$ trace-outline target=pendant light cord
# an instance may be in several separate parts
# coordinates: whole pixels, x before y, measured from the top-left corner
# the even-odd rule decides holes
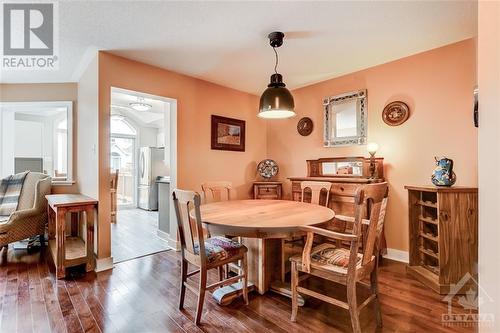
[[[276,59],[275,62],[274,70],[276,74],[278,74],[277,69],[277,68],[279,61],[278,55],[277,51],[275,47],[273,47],[273,50],[275,54]]]

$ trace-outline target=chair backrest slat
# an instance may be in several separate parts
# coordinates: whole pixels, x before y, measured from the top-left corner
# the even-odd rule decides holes
[[[302,198],[302,202],[304,202],[305,194],[305,189],[310,189],[311,193],[311,202],[309,203],[320,205],[320,200],[323,189],[326,193],[325,206],[328,206],[330,192],[332,183],[328,182],[314,181],[301,181]]]
[[[380,183],[367,185],[362,188],[364,200],[368,206],[369,210],[369,224],[366,233],[363,255],[362,264],[363,265],[371,261],[373,255],[377,256],[378,254],[380,236],[382,231],[385,217],[385,208],[387,204],[388,186],[386,182]]]
[[[202,190],[205,198],[206,203],[223,201],[227,201],[231,200],[232,183],[227,181],[212,181],[210,182],[206,182],[201,185]]]
[[[201,261],[204,262],[205,258],[204,239],[202,223],[201,219],[200,206],[201,199],[199,194],[195,192],[176,189],[173,192],[174,209],[176,213],[180,239],[181,243],[181,250],[189,252],[192,255],[201,257]],[[192,209],[194,209],[196,218],[192,219],[189,214]],[[197,254],[195,251],[195,244],[199,245],[199,250]]]

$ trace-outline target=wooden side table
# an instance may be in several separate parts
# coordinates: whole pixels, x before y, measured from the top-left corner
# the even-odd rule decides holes
[[[94,248],[94,213],[97,209],[98,200],[83,195],[75,194],[59,194],[57,195],[47,195],[46,198],[48,202],[48,223],[49,249],[56,268],[56,276],[58,279],[66,277],[65,271],[67,267],[71,267],[86,264],[86,272],[91,271],[95,269]],[[85,215],[86,235],[85,239],[79,233],[79,217],[75,220],[72,215],[71,231],[69,235],[66,234],[66,217],[68,213],[73,214]]]
[[[280,200],[282,199],[282,182],[274,181],[258,181],[253,183],[254,200],[255,199]]]

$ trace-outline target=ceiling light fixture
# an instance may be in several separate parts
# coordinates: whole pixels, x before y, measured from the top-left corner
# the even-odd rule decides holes
[[[133,102],[129,103],[129,106],[133,109],[137,111],[147,111],[151,109],[153,105],[149,104],[145,103],[145,102],[144,98],[140,97],[138,97],[137,100],[137,102]]]
[[[294,100],[292,95],[286,87],[285,83],[283,82],[282,75],[277,72],[277,68],[279,61],[278,55],[276,48],[280,47],[283,43],[284,33],[280,32],[271,32],[268,36],[270,44],[274,51],[276,59],[274,69],[275,73],[271,75],[270,82],[267,89],[262,93],[260,100],[260,104],[258,116],[261,118],[272,119],[284,119],[292,117],[296,115],[294,111]]]

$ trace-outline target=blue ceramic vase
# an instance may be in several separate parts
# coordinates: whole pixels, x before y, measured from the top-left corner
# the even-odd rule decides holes
[[[448,158],[444,157],[439,158],[435,157],[436,168],[435,168],[431,177],[432,183],[436,186],[452,186],[456,181],[456,176],[453,170],[453,160]]]

